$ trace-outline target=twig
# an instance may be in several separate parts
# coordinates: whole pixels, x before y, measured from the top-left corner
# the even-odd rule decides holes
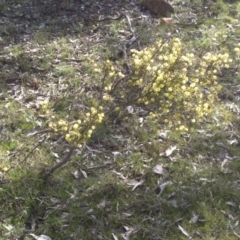
[[[43,130],[42,130],[34,132],[27,134],[28,138],[30,135],[31,137],[42,133],[46,133],[51,131],[51,129],[45,129]]]
[[[81,59],[67,58],[62,58],[61,60],[65,61],[74,62],[82,62],[85,60]]]
[[[122,18],[123,14],[120,14],[116,17],[106,17],[102,19],[88,19],[91,21],[95,22],[106,21],[113,20],[117,20],[121,18]]]
[[[69,161],[75,149],[75,147],[73,146],[71,147],[70,148],[68,154],[64,157],[62,161],[61,161],[51,168],[47,172],[43,173],[43,180],[46,181],[47,181],[50,176],[59,168],[65,164]]]
[[[15,166],[11,166],[5,173],[7,173],[14,168],[18,166],[24,162],[28,160],[26,159],[30,158],[28,157],[31,156],[36,149],[48,138],[46,137],[45,137],[41,140],[39,140],[38,144],[34,146],[32,150],[28,153],[26,157],[16,165]]]
[[[126,14],[123,15],[126,17],[127,21],[130,31],[132,34],[132,35],[131,39],[126,42],[123,47],[123,54],[125,59],[127,58],[127,54],[126,51],[127,47],[129,47],[133,42],[137,40],[138,37],[136,35],[132,27],[130,19],[128,15]]]
[[[131,25],[131,22],[129,16],[126,14],[124,14],[127,20],[128,25],[132,34],[135,35],[135,33]]]

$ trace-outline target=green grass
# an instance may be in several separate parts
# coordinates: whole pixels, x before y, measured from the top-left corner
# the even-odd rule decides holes
[[[96,7],[94,1],[90,1],[91,8],[83,11],[81,7],[83,3],[70,2],[67,10],[61,9],[59,13],[45,12],[49,3],[43,1],[41,6],[33,4],[33,12],[40,9],[41,17],[35,22],[26,17],[18,18],[4,18],[6,22],[0,29],[3,47],[0,58],[1,98],[0,111],[0,238],[4,240],[17,239],[23,234],[23,229],[28,228],[29,232],[38,235],[44,234],[58,240],[73,239],[163,239],[176,240],[189,238],[181,231],[181,227],[194,239],[238,239],[240,232],[238,225],[240,211],[238,205],[240,200],[239,187],[240,152],[239,145],[239,66],[233,69],[225,70],[219,77],[223,87],[211,117],[207,118],[200,124],[191,129],[191,133],[183,134],[172,130],[156,121],[147,121],[144,115],[124,118],[117,117],[113,112],[108,121],[102,123],[84,148],[76,150],[68,163],[56,171],[46,184],[41,178],[41,174],[64,158],[69,148],[68,143],[58,134],[53,135],[46,129],[52,113],[66,119],[72,114],[75,119],[90,106],[96,104],[94,100],[102,86],[100,75],[94,72],[94,62],[102,63],[109,58],[116,62],[122,62],[127,69],[125,59],[121,59],[119,52],[132,35],[125,17],[116,20],[92,21],[86,17],[99,18],[98,14],[90,11]],[[239,17],[240,4],[236,2],[230,4],[223,1],[209,1],[204,5],[203,1],[186,1],[186,5],[176,8],[175,24],[169,28],[160,24],[160,20],[144,17],[127,1],[114,1],[118,9],[125,7],[130,18],[133,29],[138,38],[126,51],[147,47],[158,38],[179,37],[191,50],[199,55],[205,51],[219,51],[232,50],[239,40]],[[9,1],[2,5],[4,9],[14,9],[20,14],[25,13],[25,4],[30,7],[30,1]],[[41,110],[41,101],[48,100],[53,111],[49,113]],[[154,169],[159,164],[163,169],[161,174],[154,173]],[[166,157],[166,151],[176,145],[176,150]],[[35,77],[39,84],[34,88],[30,84]],[[143,117],[143,124],[139,124],[139,117]],[[33,238],[26,233],[25,240]],[[108,8],[108,13],[113,17],[115,12],[111,12]]]

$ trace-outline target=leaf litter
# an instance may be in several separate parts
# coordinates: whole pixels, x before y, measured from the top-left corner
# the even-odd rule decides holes
[[[112,173],[117,176],[121,183],[130,187],[133,199],[128,205],[121,204],[118,207],[124,216],[130,218],[135,216],[138,212],[139,208],[138,204],[140,204],[144,217],[154,218],[162,221],[163,225],[165,224],[166,228],[170,228],[176,234],[170,224],[184,221],[186,217],[171,219],[171,214],[168,215],[167,208],[164,204],[168,204],[175,208],[177,213],[180,214],[177,210],[184,206],[184,201],[181,202],[181,198],[186,198],[186,202],[190,201],[189,204],[193,204],[195,200],[192,203],[189,196],[194,193],[189,186],[185,191],[183,186],[191,185],[191,183],[186,183],[186,179],[184,175],[187,174],[190,168],[187,163],[182,164],[179,157],[177,162],[172,156],[177,152],[180,155],[182,148],[174,144],[170,143],[168,148],[160,153],[160,159],[151,156],[149,152],[143,152],[141,149],[141,153],[146,159],[141,161],[154,166],[149,167],[149,171],[145,176],[143,172],[130,173],[127,166],[132,166],[134,170],[135,162],[121,164],[122,159],[125,159],[134,152],[138,151],[140,145],[145,147],[145,143],[131,139],[137,144],[130,144],[126,139],[126,135],[117,129],[114,129],[115,133],[115,140],[120,145],[113,151],[107,148],[104,150],[101,144],[95,146],[91,148],[89,147],[85,153],[81,167],[76,167],[71,170],[71,181],[75,181],[79,180],[78,185],[81,179],[84,183],[81,187],[80,192],[84,192],[85,200],[80,193],[77,187],[70,188],[71,190],[66,191],[67,195],[66,200],[62,202],[61,197],[55,199],[50,197],[48,200],[54,204],[56,204],[55,209],[58,214],[61,213],[64,220],[69,214],[64,212],[67,205],[69,206],[77,201],[86,201],[86,198],[93,206],[95,202],[98,209],[105,209],[107,205],[114,202],[110,197],[102,198],[101,193],[97,195],[99,185],[95,183],[91,184],[87,182],[92,180],[94,175],[98,176],[105,173],[103,179],[107,182],[100,185],[103,189],[118,180],[114,177],[107,179]],[[63,78],[54,76],[53,68],[59,70],[58,66],[61,62],[66,61],[74,67],[79,68],[77,60],[81,62],[94,55],[87,50],[82,47],[86,42],[89,48],[93,47],[99,41],[105,39],[99,34],[98,27],[99,23],[95,23],[95,33],[90,30],[91,34],[80,39],[78,36],[74,37],[70,37],[66,36],[66,41],[72,44],[72,49],[78,49],[70,58],[65,58],[61,56],[61,48],[55,50],[57,53],[54,59],[43,49],[41,44],[32,45],[27,42],[34,36],[25,28],[24,41],[29,44],[23,45],[21,51],[27,53],[29,57],[34,59],[34,55],[41,60],[45,59],[50,62],[51,72],[47,72],[47,70],[40,66],[35,62],[31,63],[32,67],[27,70],[21,70],[27,74],[17,77],[12,73],[24,67],[17,63],[13,72],[9,71],[10,75],[6,80],[8,89],[8,93],[12,97],[5,100],[7,110],[11,108],[11,99],[19,103],[19,110],[24,111],[28,109],[35,111],[33,115],[37,115],[40,103],[43,101],[48,101],[54,97],[64,96],[66,99],[68,95],[65,91],[71,84]],[[193,184],[197,185],[200,181],[200,185],[197,188],[200,193],[200,198],[202,192],[207,195],[210,191],[212,196],[215,192],[210,189],[218,183],[219,176],[212,171],[212,176],[207,176],[201,175],[204,171],[205,160],[209,162],[207,166],[220,167],[222,171],[220,174],[233,174],[233,179],[235,183],[234,187],[237,188],[237,182],[238,177],[231,168],[232,164],[236,163],[235,154],[233,148],[233,160],[228,159],[228,152],[232,152],[230,146],[221,140],[215,144],[215,133],[201,129],[197,131],[206,137],[202,145],[196,147],[196,151],[202,152],[202,162],[196,155],[196,165],[198,169],[195,173],[191,175],[191,170],[188,176]],[[125,7],[126,3],[117,5],[114,1],[102,1],[102,3],[96,1],[89,3],[80,3],[80,8],[89,10],[90,20],[102,20],[108,17],[118,17],[118,12],[121,7]],[[229,211],[222,210],[222,213],[235,222],[230,226],[234,234],[238,237],[238,221],[234,213],[230,209],[236,207],[236,202],[230,192],[222,197],[230,199],[224,204],[230,207]],[[135,227],[129,227],[134,224],[125,225],[123,220],[122,226],[124,233],[120,234],[123,239],[129,239],[142,230]],[[42,16],[31,12],[25,16],[30,16],[30,22],[25,19],[23,22],[18,19],[13,21],[19,22],[19,30],[25,25],[24,21],[28,24],[36,17],[38,21]],[[53,19],[49,15],[42,23],[37,26],[38,30],[43,30],[51,26]],[[77,15],[64,11],[55,18],[66,18],[66,21],[73,22],[74,18],[75,20]],[[39,134],[38,127],[42,125],[42,119],[35,116],[34,121],[38,122],[37,127],[27,134],[29,138]],[[161,143],[167,143],[170,138],[168,131],[163,130],[158,133]],[[155,200],[149,200],[145,195],[154,191],[156,183],[159,193]],[[13,60],[14,51],[5,47],[5,61]],[[190,14],[188,18],[184,19],[187,22],[197,23],[198,19],[196,14]],[[185,230],[182,226],[178,224],[178,228],[184,236],[191,238],[192,233]],[[238,145],[237,138],[232,136],[227,138],[229,145]],[[190,218],[190,223],[198,224],[200,221],[198,213]],[[159,199],[162,199],[161,211],[157,212],[156,208],[151,210],[151,206],[157,205]],[[95,212],[95,208],[88,207],[87,213],[95,217],[91,219],[97,219],[98,215],[94,216]],[[227,152],[219,151],[215,157],[214,148],[214,144],[222,149],[227,150]],[[239,113],[239,105],[229,104],[229,108]],[[51,239],[46,235],[38,235],[31,234],[37,239]],[[166,240],[167,233],[163,234],[162,230],[152,229],[155,234],[164,235]],[[134,114],[135,110],[131,105],[125,109],[130,114]],[[21,8],[18,7],[14,9],[16,17],[21,15]],[[60,44],[58,36],[48,47]],[[195,146],[190,146],[190,150],[185,149],[187,154],[182,156],[183,159],[189,156],[188,152],[193,150]],[[166,157],[171,160],[171,165],[166,167],[167,163],[161,157]],[[14,230],[11,225],[4,225],[8,232]],[[206,148],[210,147],[207,153],[200,150],[203,144]],[[32,83],[33,76],[37,73],[37,84]],[[82,217],[80,212],[73,217],[80,215],[80,219],[83,222],[88,219]],[[119,239],[115,230],[112,234],[113,239]],[[134,5],[135,12],[131,13],[136,17],[136,12],[140,9]],[[102,158],[105,159],[103,165],[96,161]],[[118,197],[119,192],[113,187],[114,194]],[[100,229],[96,230],[97,226],[93,227],[92,232],[102,231]],[[130,31],[127,29],[118,33],[126,34]],[[221,123],[216,117],[216,125],[220,127]],[[43,7],[43,11],[45,11],[48,5],[44,2]],[[5,68],[11,68],[11,63],[6,63]],[[147,23],[138,17],[140,24]],[[140,121],[142,127],[145,122],[143,117]],[[28,100],[28,95],[35,95],[32,99]],[[45,214],[49,219],[53,213]],[[210,190],[205,192],[205,186],[208,186]],[[154,19],[151,28],[157,23]],[[86,17],[84,10],[80,15]],[[27,85],[22,84],[25,81],[30,81]],[[233,125],[234,131],[237,132],[237,128]],[[57,160],[60,154],[54,155]],[[156,177],[152,176],[149,172],[153,172]],[[61,184],[64,184],[64,180],[59,180]],[[144,199],[149,206],[144,205]],[[96,181],[103,181],[100,177]],[[47,198],[40,199],[47,202]],[[79,77],[83,72],[81,68]],[[108,168],[106,174],[104,167]],[[109,10],[109,15],[104,14]],[[109,27],[109,23],[103,26]],[[78,52],[82,52],[80,58]],[[81,77],[87,79],[87,75]],[[112,154],[114,159],[110,161]],[[132,207],[136,211],[130,211]],[[111,21],[111,19],[107,18],[106,21]],[[150,223],[147,227],[152,228]],[[146,20],[149,21],[148,16],[146,16]],[[110,40],[117,40],[114,37]],[[97,225],[98,220],[93,224]],[[218,159],[222,159],[219,164]],[[148,239],[152,238],[148,234]],[[26,92],[26,86],[29,88]],[[48,116],[42,116],[43,119]],[[52,78],[55,80],[51,83]],[[56,27],[60,29],[60,25]],[[121,150],[121,146],[125,146]],[[115,225],[119,227],[119,223]],[[9,20],[4,17],[4,20]],[[80,151],[79,155],[83,154]],[[96,202],[93,201],[96,197]],[[6,43],[4,38],[4,45]],[[124,36],[121,37],[125,40]],[[158,178],[160,175],[161,179]]]

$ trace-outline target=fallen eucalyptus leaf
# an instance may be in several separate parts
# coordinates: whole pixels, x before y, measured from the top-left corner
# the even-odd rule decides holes
[[[167,156],[167,157],[171,155],[177,148],[177,146],[171,146],[170,148],[165,151],[165,156]]]
[[[230,206],[235,207],[237,206],[235,202],[229,201],[225,203]]]
[[[137,183],[132,189],[133,192],[138,186],[144,185],[142,184],[146,181],[143,179]]]
[[[190,235],[185,231],[187,230],[184,230],[179,224],[178,227],[184,235],[190,238],[191,238]]]
[[[129,107],[126,107],[127,112],[130,114],[132,114],[134,112],[134,108],[131,106],[127,106]]]
[[[11,225],[7,225],[3,224],[4,227],[9,231],[11,231],[14,227]]]
[[[88,178],[86,171],[85,171],[81,169],[80,170],[82,174],[83,174],[84,178]]]
[[[123,226],[123,228],[124,228],[126,232],[122,234],[121,235],[124,240],[129,240],[130,239],[130,235],[134,232],[135,232],[135,228],[126,226]]]
[[[46,235],[42,235],[38,236],[34,234],[30,233],[32,234],[28,234],[30,235],[36,239],[37,240],[53,240],[51,238]]]
[[[114,240],[118,240],[118,238],[113,232],[112,235]]]
[[[101,208],[105,208],[106,204],[106,200],[104,199],[96,206],[100,209]]]
[[[163,183],[160,185],[159,186],[160,191],[158,195],[160,196],[163,192],[166,187],[173,184],[172,183],[171,181],[166,181],[168,182]]]
[[[165,151],[160,153],[159,156],[168,157],[177,149],[177,146],[172,146],[166,150]]]
[[[75,179],[78,179],[79,178],[79,174],[77,169],[75,172],[71,172],[71,173]]]
[[[178,208],[178,205],[176,200],[173,199],[166,202],[170,203],[169,204],[176,208]]]
[[[191,223],[195,223],[198,222],[199,218],[199,215],[195,215],[195,213],[192,218],[191,218],[189,222]]]
[[[157,165],[153,168],[153,172],[157,174],[162,175],[163,173],[163,166],[159,164]]]

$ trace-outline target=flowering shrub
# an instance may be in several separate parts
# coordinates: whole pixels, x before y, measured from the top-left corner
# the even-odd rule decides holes
[[[79,119],[74,121],[70,121],[65,119],[59,119],[54,115],[52,115],[52,117],[48,124],[49,128],[55,132],[64,136],[67,141],[72,144],[80,148],[81,148],[84,143],[90,138],[97,125],[101,123],[103,121],[104,117],[103,108],[101,107],[96,108],[92,107],[91,107],[90,111],[86,113],[82,113]]]
[[[79,114],[79,119],[70,121],[70,120],[59,118],[53,114],[48,126],[55,132],[62,134],[68,142],[76,146],[81,147],[91,136],[97,125],[102,122],[105,117],[104,113],[105,111],[107,119],[113,108],[120,116],[129,105],[144,109],[150,119],[157,119],[161,122],[177,129],[182,132],[187,132],[192,124],[200,121],[211,112],[218,94],[221,89],[217,75],[223,68],[229,68],[233,60],[230,58],[228,53],[205,53],[200,57],[190,52],[186,52],[179,38],[175,38],[168,42],[164,42],[160,40],[153,45],[140,51],[132,50],[132,54],[128,64],[131,73],[124,74],[120,62],[114,64],[108,60],[105,63],[104,68],[93,62],[95,76],[103,75],[101,86],[101,92],[96,94],[96,99],[91,99],[95,106],[102,105],[99,107],[91,107],[88,113],[83,112]],[[48,102],[42,102],[42,109],[46,110],[50,109]],[[234,50],[238,57],[240,54],[240,43]]]
[[[137,105],[148,111],[150,118],[156,118],[170,126],[174,126],[181,131],[188,131],[188,126],[193,123],[198,122],[205,116],[211,112],[219,91],[221,90],[217,75],[222,68],[229,68],[233,60],[230,58],[228,53],[206,53],[200,57],[192,53],[186,52],[179,38],[175,38],[168,42],[164,42],[160,40],[153,45],[140,51],[132,50],[132,59],[130,59],[132,73],[128,80],[119,70],[119,66],[114,67],[108,60],[107,64],[108,76],[110,80],[115,76],[115,81],[108,81],[109,83],[105,88],[105,99],[113,102],[119,111],[118,103],[127,103],[124,105]],[[237,54],[239,48],[235,48]]]

